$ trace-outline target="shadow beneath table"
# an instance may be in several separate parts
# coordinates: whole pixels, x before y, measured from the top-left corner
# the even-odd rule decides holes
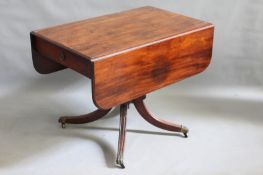
[[[68,101],[68,99],[56,96],[57,93],[61,91],[68,93],[70,88],[74,89],[76,85],[71,85],[81,82],[76,76],[70,76],[73,78],[65,78],[62,74],[58,74],[52,77],[45,77],[37,79],[26,85],[1,97],[0,102],[0,115],[1,119],[0,128],[0,143],[1,147],[0,152],[0,168],[4,168],[11,167],[19,163],[32,157],[39,156],[44,153],[54,149],[61,149],[66,142],[71,142],[73,138],[80,138],[84,140],[92,141],[99,145],[103,152],[106,166],[110,168],[115,167],[116,148],[111,146],[108,142],[90,133],[88,134],[81,132],[83,131],[76,128],[81,128],[93,130],[101,130],[118,132],[117,128],[106,127],[86,126],[82,125],[76,126],[70,125],[70,128],[65,131],[62,130],[57,122],[58,117],[67,114],[75,114],[77,111],[72,104],[79,103],[77,99]],[[205,112],[205,116],[216,117],[228,117],[229,119],[247,121],[257,124],[262,124],[263,120],[262,115],[263,111],[262,102],[236,100],[234,99],[195,97],[186,97],[178,95],[172,95],[166,96],[158,95],[154,97],[150,96],[149,100],[153,107],[157,100],[162,102],[157,105],[159,109],[163,109],[168,110],[173,113],[180,111],[187,113],[189,110],[194,111],[197,117],[202,116]],[[157,132],[133,129],[128,129],[128,132],[135,133],[157,135],[178,136],[183,137],[180,134],[163,132]],[[104,118],[111,119],[119,114],[119,109],[115,108]],[[94,110],[87,105],[87,113]],[[90,87],[88,79],[87,88]],[[102,123],[108,121],[103,119]]]
[[[178,133],[170,133],[165,131],[163,132],[152,131],[136,129],[127,129],[126,132],[131,133],[142,134],[151,135],[168,136],[175,136],[185,138],[182,134]],[[97,130],[114,131],[119,132],[119,129],[118,128],[108,127],[89,126],[81,125],[70,125],[66,126],[69,127],[71,129],[79,129],[79,128],[91,130]]]
[[[74,75],[71,75],[72,78],[67,78],[62,75],[56,75],[52,77],[45,77],[33,80],[28,84],[14,91],[11,91],[0,98],[0,116],[1,120],[0,127],[0,143],[1,147],[0,152],[0,168],[4,168],[11,167],[20,162],[25,161],[33,157],[39,156],[54,149],[61,149],[66,142],[70,142],[70,139],[75,138],[79,138],[97,143],[103,151],[107,167],[111,168],[115,167],[115,149],[106,141],[93,134],[85,134],[80,131],[72,130],[63,131],[57,121],[58,117],[67,114],[72,114],[76,112],[70,101],[65,104],[65,99],[59,100],[56,95],[61,89],[72,88],[73,84],[79,83],[81,79]],[[87,104],[87,113],[93,111]],[[112,117],[116,114],[115,110],[108,116]],[[90,86],[89,82],[87,79],[87,85]],[[48,85],[52,82],[52,86]]]
[[[163,103],[159,103],[152,100],[151,103],[158,103],[159,107],[167,110],[176,111],[183,111],[187,115],[194,115],[197,117],[208,117],[213,118],[218,117],[236,121],[242,121],[252,123],[260,126],[263,122],[263,116],[262,118],[263,110],[263,99],[243,99],[232,97],[220,97],[198,96],[192,96],[170,95],[168,96],[159,96],[157,100],[165,102]],[[259,96],[263,97],[263,89],[262,92]]]

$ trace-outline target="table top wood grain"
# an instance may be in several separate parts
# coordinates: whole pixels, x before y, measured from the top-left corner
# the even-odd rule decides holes
[[[92,79],[92,90],[94,103],[101,109],[107,109],[134,99],[153,91],[203,71],[209,65],[212,54],[213,36],[214,26],[210,23],[199,20],[156,8],[147,6],[126,11],[66,24],[56,26],[31,32],[31,41],[34,66],[39,73],[51,73],[66,68],[70,68]]]

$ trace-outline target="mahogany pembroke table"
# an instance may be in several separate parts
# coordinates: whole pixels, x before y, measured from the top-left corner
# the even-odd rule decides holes
[[[94,18],[48,28],[34,31],[30,34],[31,40],[33,63],[36,70],[42,74],[46,74],[65,69],[70,68],[91,79],[92,83],[92,95],[93,101],[98,108],[97,110],[89,114],[74,117],[70,116],[58,118],[64,128],[66,123],[75,124],[80,124],[94,121],[104,116],[114,107],[120,105],[120,125],[117,157],[116,162],[120,167],[124,168],[123,159],[126,125],[126,117],[128,105],[132,103],[143,118],[154,126],[167,130],[182,133],[187,137],[188,129],[182,125],[170,123],[154,117],[146,108],[143,101],[146,97],[146,94],[201,72],[209,65],[212,54],[213,37],[214,27],[212,24],[202,21],[156,8],[147,6],[127,11]]]

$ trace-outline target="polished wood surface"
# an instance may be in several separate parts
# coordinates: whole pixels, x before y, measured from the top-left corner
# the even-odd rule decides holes
[[[120,105],[120,118],[119,131],[118,148],[116,162],[116,164],[120,166],[121,168],[125,168],[123,160],[124,150],[125,145],[126,129],[127,117],[128,103],[125,103]]]
[[[32,58],[34,67],[39,73],[43,74],[47,74],[62,70],[68,68],[64,66],[51,60],[47,57],[38,53],[37,51],[33,50],[32,51]]]
[[[41,73],[50,73],[67,68],[70,68],[92,79],[92,94],[93,100],[96,106],[101,109],[107,109],[124,103],[183,79],[201,72],[209,65],[212,54],[213,33],[214,29],[213,25],[209,23],[167,11],[152,7],[144,7],[140,8],[95,18],[34,31],[31,33],[32,49],[34,64],[37,71]]]
[[[209,65],[212,54],[213,30],[211,26],[196,31],[192,31],[183,35],[174,37],[154,44],[137,49],[131,52],[127,52],[114,56],[110,58],[97,61],[94,64],[93,93],[93,99],[95,104],[100,107],[106,109],[111,107],[131,100],[178,81],[201,72]]]
[[[113,55],[154,42],[190,31],[208,26],[209,23],[160,9],[152,7],[144,7],[140,8],[134,9],[127,11],[80,21],[39,30],[33,31],[33,34],[40,38],[45,39],[56,45],[69,49],[83,56],[87,59],[95,60],[110,57]]]
[[[31,32],[31,41],[32,49],[33,61],[35,69],[40,73],[45,74],[50,73],[61,70],[66,68],[70,68],[86,76],[87,77],[92,78],[92,65],[90,61],[79,55],[75,53],[57,45],[53,44],[49,41],[38,37],[33,34],[33,32]]]

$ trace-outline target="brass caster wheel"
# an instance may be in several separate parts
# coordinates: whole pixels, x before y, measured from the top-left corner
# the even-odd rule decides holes
[[[181,131],[184,135],[186,139],[188,136],[189,129],[187,127],[183,126],[181,127]]]
[[[61,126],[63,129],[66,128],[66,123],[61,123]]]
[[[66,128],[66,122],[64,118],[62,117],[58,119],[60,120],[57,122],[61,123],[61,126],[63,129]]]
[[[124,164],[122,160],[118,160],[117,158],[116,163],[118,165],[123,169],[125,168]]]

